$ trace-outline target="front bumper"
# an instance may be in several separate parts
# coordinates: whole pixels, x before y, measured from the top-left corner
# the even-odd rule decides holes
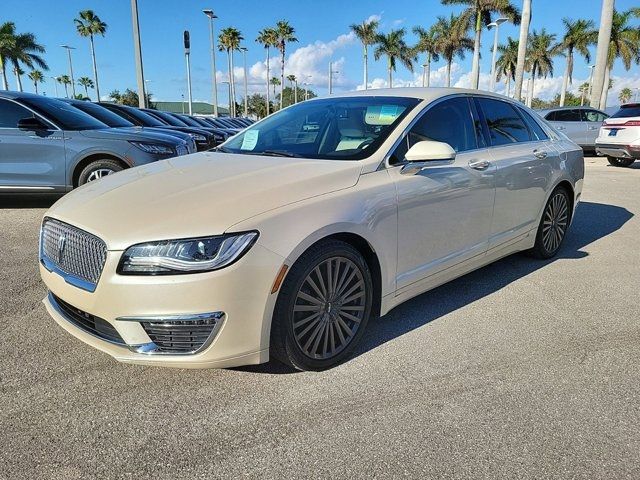
[[[609,144],[601,143],[596,143],[596,152],[598,155],[607,156],[618,158],[627,158],[640,159],[640,145]]]
[[[40,265],[41,275],[51,294],[44,299],[46,309],[56,322],[75,337],[123,362],[186,368],[219,368],[268,362],[269,331],[275,296],[270,291],[274,280],[285,259],[256,243],[240,261],[224,269],[207,273],[167,276],[123,276],[115,273],[122,251],[110,251],[95,292],[88,292],[69,284],[59,275]],[[132,317],[146,318],[151,317],[192,316],[202,312],[225,312],[220,324],[204,347],[192,354],[158,353],[148,346],[153,342],[139,321],[131,321]],[[78,326],[55,301],[55,297],[74,307],[109,323],[117,333],[117,339],[102,337]]]

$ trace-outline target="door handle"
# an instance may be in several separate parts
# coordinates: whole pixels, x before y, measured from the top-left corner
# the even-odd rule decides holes
[[[546,151],[538,150],[534,150],[534,154],[537,158],[542,159],[547,158],[548,154]]]
[[[589,126],[588,129],[591,130],[597,130],[601,127],[597,126]]]
[[[489,161],[485,160],[479,160],[477,161],[470,161],[469,163],[469,167],[478,170],[485,170],[491,165]]]
[[[559,130],[564,130],[567,128],[563,126],[557,126],[556,129]]]

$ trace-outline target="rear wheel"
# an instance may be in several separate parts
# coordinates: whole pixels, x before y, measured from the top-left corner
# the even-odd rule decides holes
[[[620,167],[628,167],[632,165],[634,163],[635,159],[618,158],[610,156],[607,157],[609,163],[613,166]]]
[[[82,170],[78,178],[78,186],[84,185],[86,183],[94,181],[119,171],[123,170],[123,166],[118,161],[111,159],[101,159],[90,163]]]
[[[555,256],[559,250],[565,237],[569,224],[571,216],[571,205],[569,193],[565,188],[560,186],[555,189],[551,195],[545,207],[539,227],[537,232],[535,244],[531,252],[536,258],[547,259]]]
[[[352,246],[344,242],[331,240],[317,244],[302,255],[292,268],[281,288],[276,305],[272,324],[270,351],[278,360],[299,370],[324,370],[340,363],[347,358],[362,336],[371,314],[373,288],[370,270],[362,255]]]

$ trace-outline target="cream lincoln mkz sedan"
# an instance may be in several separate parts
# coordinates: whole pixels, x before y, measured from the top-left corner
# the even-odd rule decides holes
[[[181,367],[226,367],[265,362],[272,356],[300,370],[326,369],[346,359],[362,336],[371,316],[383,315],[406,300],[516,251],[528,250],[541,259],[557,255],[581,195],[584,170],[582,150],[522,105],[497,95],[457,89],[394,89],[365,91],[302,102],[258,122],[213,151],[162,161],[118,173],[77,189],[56,203],[45,215],[41,228],[40,271],[49,291],[44,304],[53,318],[72,335],[123,362]]]

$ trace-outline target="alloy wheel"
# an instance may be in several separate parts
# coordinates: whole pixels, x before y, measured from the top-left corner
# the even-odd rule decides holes
[[[549,202],[545,210],[543,220],[542,238],[544,248],[550,253],[555,252],[559,247],[565,235],[567,229],[569,209],[566,195],[562,192],[556,192]]]
[[[106,168],[99,168],[92,171],[87,178],[87,183],[90,182],[94,181],[109,175],[115,173],[114,170],[113,170]]]
[[[293,331],[296,344],[307,357],[322,360],[336,356],[348,346],[356,335],[365,314],[367,298],[366,285],[362,271],[355,263],[344,257],[335,256],[322,261],[306,276],[298,291],[293,308]]]

